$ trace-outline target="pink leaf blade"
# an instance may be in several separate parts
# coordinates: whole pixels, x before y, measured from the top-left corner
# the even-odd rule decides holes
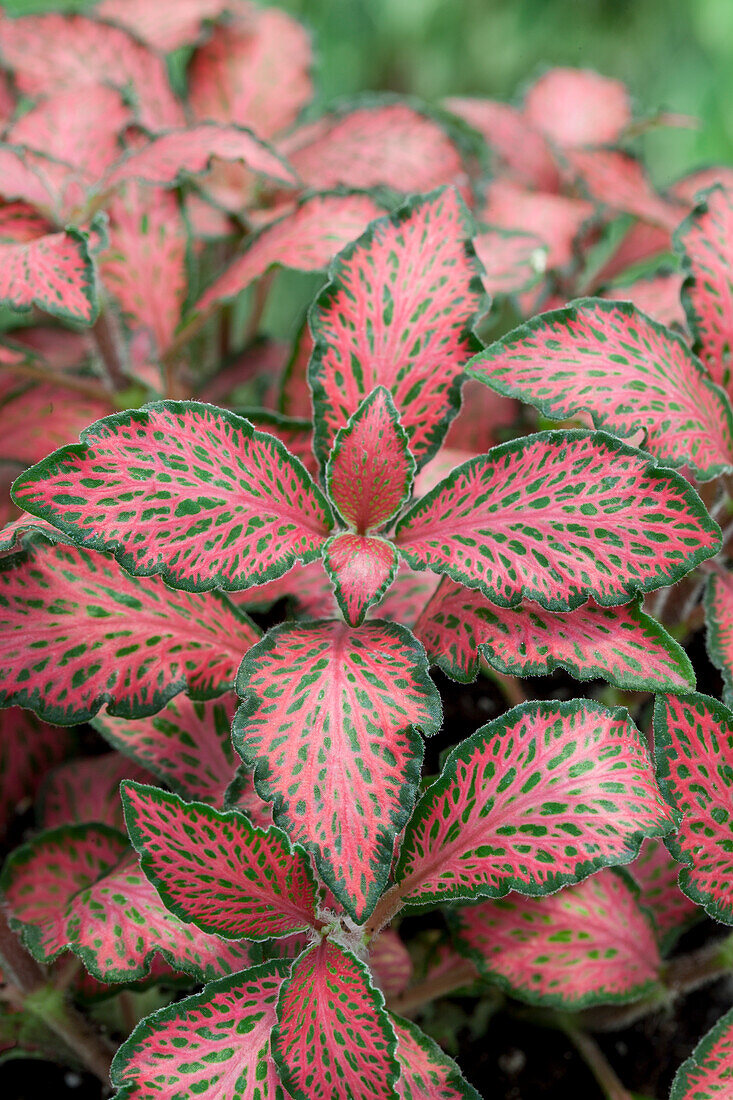
[[[60,763],[72,751],[75,741],[72,731],[62,728],[55,728],[42,722],[30,711],[17,707],[8,707],[0,711],[0,837],[4,834],[16,809],[23,800],[34,797],[49,770]]]
[[[172,52],[197,40],[206,26],[227,14],[231,7],[231,0],[179,0],[171,7],[150,4],[147,0],[103,0],[95,5],[94,13],[95,17],[123,27],[138,39],[143,41],[151,48],[162,53]]]
[[[616,142],[633,118],[628,88],[620,81],[606,77],[590,70],[558,67],[552,68],[537,80],[525,94],[524,117],[549,139],[560,147],[572,147],[608,144]]]
[[[640,889],[639,902],[653,918],[662,953],[667,955],[682,933],[702,918],[703,910],[684,895],[679,886],[680,863],[669,853],[663,841],[651,839],[644,841],[639,856],[627,869]]]
[[[440,778],[421,796],[406,832],[395,877],[403,900],[412,907],[480,897],[504,897],[510,889],[535,897],[576,882],[604,866],[632,861],[644,836],[666,835],[673,825],[670,810],[658,790],[645,743],[624,709],[610,710],[588,700],[525,703],[483,727],[449,753]]]
[[[512,177],[525,186],[549,193],[557,191],[560,181],[558,169],[547,141],[541,133],[531,125],[521,111],[507,103],[475,97],[451,97],[444,101],[445,107],[466,122],[480,134],[499,161],[503,170],[499,175]]]
[[[691,1055],[680,1067],[673,1082],[669,1100],[703,1100],[707,1097],[719,1097],[723,1100],[733,1077],[733,1009],[721,1017],[717,1024],[708,1032],[698,1044]]]
[[[381,538],[345,533],[341,533],[329,539],[324,548],[324,567],[334,586],[337,603],[348,624],[355,627],[361,626],[370,607],[379,602],[387,591],[396,575],[399,563],[397,552],[391,542]]]
[[[458,682],[472,682],[478,673],[480,655],[503,674],[520,677],[549,675],[560,667],[581,681],[600,677],[626,690],[686,692],[695,688],[694,670],[685,652],[658,623],[643,612],[637,602],[607,609],[591,601],[569,613],[548,612],[527,602],[514,608],[500,608],[478,592],[444,578],[415,625],[415,632],[425,646],[430,660]]]
[[[712,662],[722,675],[724,688],[723,702],[729,707],[733,702],[733,573],[721,570],[710,577],[707,584],[704,603],[707,628],[707,651]]]
[[[225,410],[195,402],[162,402],[105,418],[82,432],[82,444],[62,449],[24,473],[15,483],[14,495],[29,511],[47,518],[81,544],[96,549],[110,549],[125,570],[137,576],[161,575],[169,584],[194,591],[243,588],[282,575],[298,560],[307,562],[318,558],[332,523],[329,504],[301,463],[272,435],[257,432],[247,420]]]
[[[498,228],[487,227],[473,239],[476,253],[485,270],[482,279],[487,294],[493,298],[521,293],[532,289],[541,278],[547,265],[548,248],[541,238],[534,234]]]
[[[715,919],[725,924],[733,925],[733,862],[731,858],[730,761],[733,750],[733,713],[709,696],[691,694],[683,697],[659,696],[655,703],[655,747],[660,787],[674,809],[679,822],[678,831],[665,840],[672,855],[686,865],[680,870],[679,885],[684,894]]]
[[[186,803],[177,795],[137,783],[125,782],[122,789],[126,825],[133,844],[140,855],[142,869],[168,907],[184,922],[195,924],[204,931],[231,939],[258,940],[283,937],[313,927],[318,900],[316,887],[305,852],[292,848],[286,835],[277,829],[260,830],[236,811],[219,812],[199,802]]]
[[[305,951],[294,964],[289,978],[281,987],[277,1013],[278,1019],[272,1033],[273,1055],[285,1087],[295,1100],[349,1100],[354,1096],[368,1095],[376,1100],[392,1100],[399,1069],[395,1056],[396,1041],[389,1018],[384,1010],[382,995],[371,986],[367,969],[354,956],[327,939]]]
[[[718,528],[687,481],[668,469],[657,468],[653,459],[606,434],[578,430],[547,432],[508,442],[462,464],[400,517],[394,537],[399,550],[414,569],[429,569],[480,591],[499,606],[514,607],[524,597],[551,611],[572,611],[591,597],[604,606],[623,604],[639,593],[669,584],[718,551]]]
[[[579,883],[546,897],[528,898],[513,896],[451,911],[451,923],[458,948],[475,964],[482,975],[495,981],[511,995],[532,1004],[574,1011],[599,1004],[626,1003],[649,993],[659,983],[662,963],[653,930],[626,878],[608,868]]]
[[[68,545],[51,545],[41,535],[26,536],[26,550],[0,561],[0,705],[24,705],[49,721],[68,726],[92,718],[105,702],[109,713],[121,717],[144,717],[161,709],[175,695],[185,689],[198,699],[212,698],[232,687],[241,656],[259,636],[253,624],[218,592],[204,594],[173,592],[158,578],[131,578],[110,558]]]
[[[173,1100],[192,1090],[204,1100],[231,1100],[235,1089],[241,1100],[277,1099],[281,1094],[280,1082],[271,1056],[270,1035],[276,1020],[276,1006],[280,988],[288,973],[289,960],[275,960],[212,983],[202,991],[167,1007],[141,1021],[116,1054],[112,1067],[112,1082],[120,1089],[117,1100]]]
[[[469,241],[473,232],[466,209],[453,188],[413,200],[394,215],[374,222],[360,239],[345,249],[331,265],[331,280],[310,311],[310,322],[316,344],[308,369],[315,411],[315,451],[324,465],[337,431],[346,424],[366,395],[381,385],[390,392],[418,464],[422,464],[436,451],[458,406],[462,368],[478,345],[473,330],[486,305],[479,277],[480,267]]]
[[[117,753],[107,753],[98,756],[73,759],[53,769],[45,778],[39,794],[41,824],[47,829],[71,823],[101,823],[124,832],[124,821],[120,796],[120,783],[124,778],[146,783],[151,777],[148,771]]]
[[[400,1066],[400,1078],[397,1083],[397,1093],[401,1100],[480,1100],[479,1095],[463,1077],[459,1068],[445,1053],[432,1038],[427,1035],[413,1022],[391,1014],[391,1020],[397,1040],[396,1058]]]
[[[0,407],[0,459],[30,465],[43,459],[51,449],[75,442],[81,432],[90,423],[111,413],[111,403],[103,399],[75,393],[50,378],[10,396]]]
[[[646,447],[666,465],[676,467],[688,464],[702,481],[730,469],[733,458],[733,417],[723,392],[711,382],[680,336],[657,324],[626,303],[580,299],[564,309],[540,315],[477,355],[468,366],[467,375],[487,384],[500,393],[528,402],[553,419],[565,419],[583,411],[590,413],[595,426],[625,437],[641,429],[647,433]]]
[[[35,306],[53,316],[87,325],[93,324],[99,309],[94,264],[90,254],[87,234],[72,227],[61,232],[48,234],[22,244],[0,242],[0,303],[19,311],[26,311]]]
[[[273,820],[314,853],[320,874],[355,921],[368,917],[388,879],[396,834],[404,827],[414,801],[422,757],[422,744],[417,729],[430,736],[442,722],[439,696],[428,675],[424,652],[405,628],[373,620],[355,629],[335,621],[283,625],[270,630],[261,643],[249,651],[241,666],[236,689],[244,700],[235,717],[233,731],[234,746],[254,773],[259,796],[274,802]]]

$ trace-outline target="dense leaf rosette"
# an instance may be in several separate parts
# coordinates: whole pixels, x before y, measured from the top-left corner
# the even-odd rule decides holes
[[[410,907],[478,897],[502,897],[511,889],[530,895],[550,893],[562,885],[577,882],[599,868],[633,860],[643,836],[665,835],[672,826],[671,812],[657,789],[651,762],[638,730],[623,709],[612,710],[585,699],[565,703],[535,702],[523,704],[478,730],[449,753],[440,777],[422,795],[406,831],[396,872],[398,892]]]
[[[718,529],[689,483],[669,470],[658,468],[650,457],[605,434],[579,431],[546,432],[511,441],[460,465],[401,516],[395,531],[395,542],[411,566],[430,569],[483,592],[492,601],[504,607],[516,606],[523,596],[552,611],[571,611],[591,597],[604,606],[624,604],[635,594],[670,584],[720,548]]]
[[[255,768],[255,783],[260,796],[274,802],[273,820],[314,851],[321,875],[354,919],[365,920],[387,882],[396,836],[406,823],[414,803],[423,751],[418,729],[426,735],[436,732],[442,722],[439,695],[429,677],[423,649],[405,628],[374,620],[354,630],[336,621],[275,626],[243,659],[236,688],[244,700],[234,719],[234,744],[248,765]]]
[[[84,546],[112,550],[123,568],[136,575],[162,574],[169,583],[183,589],[242,588],[283,574],[297,561],[317,558],[333,522],[328,503],[303,466],[273,435],[257,432],[247,420],[205,403],[168,401],[108,417],[83,431],[80,444],[61,449],[23,474],[14,485],[15,498],[30,511],[49,520]]]
[[[474,906],[451,911],[451,922],[458,948],[474,962],[480,973],[498,982],[518,999],[575,1010],[593,1004],[635,1000],[645,993],[659,980],[661,961],[652,925],[640,906],[633,886],[615,870],[605,869],[578,884],[541,898],[523,898],[516,895]]]
[[[219,812],[199,802],[186,803],[177,795],[137,783],[125,782],[121,788],[129,837],[141,857],[141,867],[169,908],[186,922],[193,922],[205,931],[236,939],[259,940],[286,936],[313,926],[318,898],[307,855],[301,848],[292,848],[286,835],[274,827],[266,830],[254,826],[238,811]]]

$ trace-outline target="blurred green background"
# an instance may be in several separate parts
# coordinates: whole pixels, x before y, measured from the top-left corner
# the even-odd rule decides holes
[[[319,97],[322,104],[364,89],[410,92],[433,102],[446,94],[483,94],[512,100],[544,66],[561,64],[591,67],[624,80],[631,90],[640,114],[663,108],[696,116],[701,124],[698,130],[655,131],[643,139],[654,178],[662,185],[689,168],[705,163],[733,161],[733,0],[278,0],[277,5],[300,17],[312,30],[319,54]],[[94,0],[6,0],[0,4],[9,14],[90,7]],[[148,0],[152,4],[175,4],[177,0]]]

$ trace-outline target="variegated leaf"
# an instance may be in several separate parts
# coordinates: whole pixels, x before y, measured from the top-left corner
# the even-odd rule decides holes
[[[550,69],[533,84],[526,94],[524,104],[524,116],[530,123],[560,147],[573,147],[614,143],[631,121],[632,115],[628,90],[622,82],[585,69],[556,67]]]
[[[559,172],[547,140],[536,128],[531,125],[520,110],[506,102],[476,97],[450,97],[443,101],[445,108],[465,121],[483,137],[492,154],[492,160],[498,160],[501,170],[495,174],[502,179],[508,177],[528,187],[546,192],[556,192],[560,183]]]
[[[368,195],[356,192],[351,194],[317,194],[303,200],[296,208],[262,230],[252,241],[245,252],[229,266],[204,293],[195,305],[196,311],[205,313],[232,299],[275,265],[306,271],[318,271],[326,268],[335,254],[363,233],[369,223],[383,214],[383,209]]]
[[[147,144],[131,151],[107,173],[101,185],[106,190],[111,190],[128,181],[135,180],[163,187],[174,187],[189,177],[204,174],[211,169],[213,161],[244,163],[249,171],[283,186],[294,186],[298,179],[284,160],[269,146],[244,128],[216,123],[199,122],[187,128],[173,130],[155,137]]]
[[[93,259],[90,253],[88,234],[71,226],[63,231],[42,236],[26,243],[0,242],[0,304],[22,312],[34,306],[54,316],[84,324],[91,324],[96,318],[99,307]]]
[[[16,392],[0,405],[0,459],[30,465],[45,457],[51,449],[74,442],[86,425],[110,413],[112,405],[103,399],[77,393],[50,379]]]
[[[445,577],[418,620],[414,631],[425,646],[429,659],[455,680],[469,682],[477,677],[480,656],[484,656],[497,671],[519,677],[549,674],[561,667],[582,681],[600,677],[626,690],[686,692],[695,688],[694,670],[685,652],[661,626],[643,612],[637,602],[607,609],[591,601],[569,613],[553,613],[526,602],[515,608],[500,608],[478,593]]]
[[[592,204],[580,199],[545,192],[526,189],[511,181],[500,178],[491,182],[487,190],[486,199],[477,216],[482,223],[507,230],[530,233],[539,238],[546,249],[546,268],[552,269],[568,267],[574,259],[578,238],[595,213]]]
[[[730,391],[732,381],[733,301],[733,191],[718,185],[703,195],[693,212],[675,233],[675,246],[680,255],[686,276],[683,292],[683,300],[690,327],[695,337],[695,349],[707,367],[713,380]]]
[[[637,1000],[660,980],[661,961],[653,929],[626,878],[608,868],[579,883],[546,897],[524,898],[514,895],[503,899],[451,911],[451,923],[458,948],[476,965],[480,973],[494,980],[514,996],[531,1003],[577,1010],[589,1005]]]
[[[389,927],[382,930],[369,944],[368,965],[374,977],[375,983],[387,997],[396,996],[405,990],[411,980],[413,973],[413,963],[407,947],[394,928]]]
[[[396,836],[406,823],[414,801],[423,753],[417,729],[429,736],[441,726],[439,694],[429,678],[422,648],[404,628],[377,621],[352,629],[339,622],[287,623],[272,630],[242,661],[236,688],[244,700],[233,720],[233,742],[247,764],[255,769],[256,788],[262,797],[274,802],[273,819],[314,852],[321,876],[355,920],[366,920],[387,881]]]
[[[693,694],[682,697],[659,697],[655,704],[655,747],[660,787],[676,811],[679,822],[678,831],[666,841],[672,856],[686,864],[680,871],[679,884],[685,895],[704,908],[709,915],[726,924],[733,924],[733,815],[731,811],[731,789],[733,785],[733,713],[709,696]]]
[[[650,320],[625,302],[602,302],[596,299],[580,299],[564,309],[540,315],[480,353],[470,362],[466,373],[502,393],[535,405],[546,416],[563,420],[585,410],[591,414],[595,426],[626,437],[642,428],[646,433],[646,448],[671,467],[688,465],[702,481],[716,476],[733,466],[733,418],[728,400],[712,382],[680,336]]]
[[[682,274],[677,272],[669,272],[646,278],[639,278],[630,283],[618,283],[603,291],[601,297],[615,301],[629,301],[636,308],[663,326],[670,327],[675,326],[682,331],[685,327],[685,315],[681,300],[681,293],[683,278]]]
[[[707,648],[711,661],[719,670],[723,678],[724,690],[724,701],[729,707],[733,702],[733,572],[720,569],[709,578],[705,595],[705,614],[707,626]]]
[[[42,215],[51,229],[66,220],[67,212],[84,203],[85,190],[77,178],[71,165],[38,152],[8,145],[0,145],[0,196],[8,202],[20,201],[33,207]]]
[[[10,707],[0,711],[0,837],[4,833],[18,805],[26,798],[33,798],[47,771],[66,757],[74,746],[74,739],[71,731],[50,726],[38,720],[32,712],[18,707]]]
[[[708,1032],[698,1044],[689,1058],[680,1066],[672,1085],[670,1100],[725,1100],[730,1091],[733,1080],[733,1009],[721,1017],[717,1024]]]
[[[132,94],[139,121],[150,131],[183,124],[183,110],[172,92],[163,58],[150,50],[121,28],[105,25],[86,16],[50,13],[14,19],[4,18],[2,26],[2,51],[4,64],[12,71],[17,91],[32,97],[104,83]]]
[[[260,9],[249,6],[234,20],[214,29],[210,38],[196,50],[188,70],[189,104],[196,119],[211,119],[246,126],[262,137],[271,138],[292,126],[313,95],[311,40],[305,28],[289,15],[275,8]]]
[[[360,239],[343,251],[331,266],[331,281],[313,305],[309,319],[316,343],[309,367],[315,414],[315,450],[323,464],[338,430],[343,427],[367,394],[380,385],[390,391],[417,461],[422,464],[437,450],[449,421],[458,409],[461,375],[464,364],[478,345],[472,330],[485,308],[478,263],[468,240],[472,234],[468,213],[453,189],[443,190],[410,202],[395,215],[375,222]]]
[[[671,812],[658,791],[646,745],[624,709],[610,709],[585,699],[566,703],[532,702],[517,707],[483,727],[452,750],[437,781],[423,793],[407,828],[396,873],[399,894],[411,906],[483,897],[502,897],[511,889],[530,895],[549,894],[563,885],[579,881],[600,867],[629,862],[636,855],[642,837],[664,835],[671,829]]]
[[[672,857],[661,840],[651,839],[644,841],[639,855],[628,869],[640,889],[639,903],[652,915],[662,950],[665,955],[672,947],[680,935],[703,916],[703,911],[682,892],[679,886],[678,879],[681,868],[679,862]]]
[[[232,0],[177,0],[174,5],[151,4],[146,0],[101,0],[94,8],[95,16],[125,28],[156,51],[166,53],[174,51],[195,41],[207,24],[228,13],[234,5]]]
[[[82,444],[62,449],[23,474],[14,485],[15,499],[30,511],[50,520],[80,543],[97,549],[112,549],[123,568],[136,575],[159,573],[171,584],[192,590],[242,588],[283,574],[298,560],[309,561],[318,558],[332,522],[327,502],[300,462],[273,436],[255,431],[248,421],[232,413],[196,402],[162,402],[106,418],[82,432]]]
[[[300,126],[278,145],[307,187],[322,190],[342,186],[364,189],[383,186],[400,193],[425,192],[447,183],[464,184],[464,169],[457,145],[438,122],[408,103],[386,101],[359,105]]]
[[[129,982],[146,976],[157,951],[172,966],[203,981],[246,966],[249,960],[247,945],[231,944],[184,924],[167,909],[140,870],[122,834],[101,825],[72,825],[44,832],[13,853],[3,869],[2,885],[8,904],[11,924],[20,934],[26,946],[39,961],[50,961],[68,946],[81,959],[93,977],[102,982]]]
[[[461,465],[401,517],[394,536],[398,547],[413,568],[428,568],[481,591],[492,601],[504,607],[515,606],[523,596],[552,611],[571,611],[591,596],[604,606],[625,603],[634,595],[670,584],[719,549],[718,529],[689,483],[672,471],[656,467],[653,459],[604,433],[579,431],[547,432],[508,442]]]
[[[219,593],[196,594],[171,591],[159,578],[130,578],[111,558],[68,545],[50,545],[41,535],[26,537],[27,550],[0,561],[0,707],[17,703],[65,726],[90,719],[106,701],[110,713],[125,717],[142,717],[161,709],[167,701],[184,689],[201,700],[219,695],[232,685],[240,658],[258,636],[255,626]]]
[[[146,783],[151,777],[147,770],[118,753],[106,753],[98,756],[73,759],[53,769],[45,778],[39,796],[41,822],[46,829],[68,824],[101,823],[124,831],[120,784],[124,778]]]
[[[420,572],[411,569],[402,561],[393,582],[386,594],[373,611],[374,617],[398,623],[413,630],[416,622],[425,605],[431,597],[440,582],[439,578],[432,573]]]
[[[369,608],[379,601],[392,583],[397,571],[399,561],[397,553],[392,543],[382,538],[349,533],[340,533],[329,539],[324,548],[324,566],[328,575],[333,582],[337,603],[347,622],[354,627],[361,625]]]
[[[671,233],[687,212],[677,201],[660,196],[653,187],[641,163],[632,155],[619,149],[599,148],[565,149],[564,154],[568,176],[597,204],[605,208],[607,212],[629,214]]]
[[[395,1056],[395,1033],[383,1006],[383,996],[371,986],[367,968],[350,953],[328,940],[323,941],[306,951],[294,964],[290,976],[282,985],[277,1008],[277,1022],[272,1033],[272,1052],[285,1087],[294,1100],[349,1100],[353,1097],[368,1096],[374,1100],[393,1100],[399,1069]]]
[[[318,898],[307,855],[301,848],[292,848],[286,836],[277,829],[261,830],[236,811],[220,812],[198,802],[186,803],[177,795],[149,786],[125,781],[122,788],[126,825],[133,844],[140,855],[142,868],[166,905],[183,921],[196,924],[201,930],[228,938],[258,940],[276,938],[309,929],[314,923]]]
[[[210,984],[201,992],[164,1008],[142,1020],[116,1054],[111,1071],[112,1083],[120,1089],[116,1100],[179,1100],[184,1096],[194,1095],[205,1100],[278,1100],[282,1095],[279,1079],[271,1056],[270,1039],[279,991],[291,964],[286,960],[274,960]]]
[[[397,1040],[396,1056],[400,1067],[400,1077],[397,1083],[397,1093],[401,1100],[480,1100],[479,1095],[463,1077],[459,1068],[434,1041],[412,1022],[393,1015],[391,1020]]]
[[[539,281],[547,265],[548,247],[536,234],[489,227],[480,232],[473,240],[476,253],[485,270],[482,279],[485,290],[492,297],[516,294],[530,289]]]

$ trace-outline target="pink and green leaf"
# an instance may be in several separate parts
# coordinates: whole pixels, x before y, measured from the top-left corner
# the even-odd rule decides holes
[[[16,809],[23,800],[34,797],[48,770],[65,758],[74,747],[74,735],[67,729],[55,728],[42,722],[30,711],[15,706],[0,710],[0,837],[4,833]]]
[[[206,312],[231,300],[275,265],[306,271],[319,271],[326,268],[336,253],[362,234],[370,222],[383,215],[383,209],[368,195],[356,192],[351,194],[317,194],[303,200],[296,208],[262,230],[245,250],[203,294],[194,307],[197,312]]]
[[[717,1024],[702,1038],[691,1055],[680,1067],[673,1081],[670,1100],[724,1100],[730,1090],[733,1079],[733,1009],[721,1017]]]
[[[306,853],[301,848],[292,848],[285,834],[274,828],[266,830],[255,827],[238,811],[220,812],[202,803],[185,803],[179,796],[153,787],[127,782],[122,787],[127,828],[132,841],[141,858],[141,867],[167,906],[186,923],[194,923],[204,931],[233,939],[261,940],[281,937],[313,927],[318,901],[317,890]]]
[[[408,435],[402,426],[390,392],[383,386],[378,386],[367,395],[346,423],[336,434],[326,468],[326,484],[329,496],[343,522],[361,536],[384,526],[399,512],[410,496],[416,463],[410,451]]]
[[[324,548],[324,567],[333,584],[337,602],[346,620],[351,626],[357,627],[362,624],[369,608],[379,601],[385,594],[395,577],[399,562],[398,554],[391,542],[378,537],[347,533],[339,533],[328,540]]]
[[[272,1033],[272,1052],[285,1088],[294,1100],[346,1100],[367,1095],[375,1100],[393,1100],[399,1069],[395,1056],[395,1035],[380,992],[372,987],[366,966],[328,939],[307,950],[294,964],[290,976],[281,987],[277,1011],[277,1021]]]
[[[389,997],[396,996],[405,990],[411,980],[413,973],[413,963],[407,947],[394,928],[388,927],[379,933],[369,944],[368,964],[373,976],[375,984]]]
[[[0,242],[0,304],[24,312],[34,306],[54,316],[84,324],[91,324],[96,318],[99,307],[93,258],[90,253],[88,235],[79,229],[71,227],[60,232],[45,235],[25,243]]]
[[[400,1100],[480,1100],[479,1095],[463,1077],[459,1068],[432,1039],[412,1022],[391,1014],[390,1018],[397,1040],[396,1057],[400,1067],[400,1077],[396,1086]]]
[[[120,783],[124,778],[146,783],[151,777],[147,770],[118,753],[106,753],[99,756],[73,759],[53,769],[45,778],[40,791],[40,818],[45,829],[68,824],[101,823],[120,830],[125,830],[120,793]]]
[[[680,256],[686,277],[683,290],[683,300],[689,324],[695,338],[694,348],[708,369],[713,380],[730,391],[732,382],[733,298],[733,191],[717,185],[702,197],[693,211],[675,233],[675,246]]]
[[[114,1057],[111,1073],[112,1082],[120,1090],[116,1100],[175,1100],[188,1094],[207,1100],[276,1100],[281,1094],[281,1086],[271,1053],[271,1031],[276,1022],[276,1008],[279,991],[291,965],[287,960],[274,960],[241,973],[214,981],[201,992],[162,1009],[141,1021]]]
[[[260,10],[249,6],[234,20],[215,28],[210,38],[196,50],[188,70],[188,97],[193,116],[198,119],[213,119],[249,127],[260,136],[270,139],[291,127],[313,96],[313,82],[311,77],[312,51],[310,37],[304,27],[289,15],[274,8]]]
[[[676,201],[659,195],[651,184],[641,163],[632,155],[621,150],[602,148],[565,149],[564,154],[568,176],[579,185],[592,201],[614,214],[628,214],[670,233],[683,218],[687,210]]]
[[[679,862],[672,857],[661,840],[651,839],[644,841],[639,856],[627,869],[640,889],[639,902],[652,916],[660,943],[660,948],[665,955],[669,951],[682,933],[703,917],[703,911],[681,892],[678,881],[681,868]]]
[[[271,147],[244,128],[212,122],[200,122],[186,128],[172,130],[154,137],[148,144],[132,150],[119,161],[106,175],[101,185],[104,190],[111,190],[126,182],[134,180],[162,187],[174,187],[193,176],[197,177],[210,171],[214,161],[243,164],[250,172],[286,187],[293,187],[298,181],[290,167]]]
[[[386,594],[374,610],[374,617],[398,623],[413,631],[419,616],[440,582],[435,574],[415,571],[409,568],[405,563],[401,562],[393,582]]]
[[[667,466],[689,465],[702,481],[716,476],[733,466],[733,419],[728,401],[679,335],[657,324],[625,302],[603,302],[596,299],[580,299],[568,307],[540,315],[477,355],[466,368],[469,376],[484,382],[500,393],[528,402],[553,419],[565,419],[583,411],[590,412],[595,426],[625,437],[641,429],[647,433],[645,446]]]
[[[568,613],[549,612],[526,601],[515,608],[503,608],[491,603],[483,594],[444,578],[419,618],[414,631],[424,645],[430,661],[459,682],[472,682],[479,670],[479,657],[484,657],[499,672],[519,677],[548,675],[561,667],[582,681],[600,677],[626,690],[688,692],[695,687],[694,670],[685,652],[659,624],[643,612],[637,602],[615,607],[602,607],[591,601]]]
[[[15,483],[15,498],[31,512],[48,519],[84,546],[113,550],[122,568],[136,575],[161,574],[169,584],[195,591],[218,587],[235,590],[282,575],[298,560],[306,562],[318,558],[333,521],[327,501],[300,462],[272,435],[257,432],[247,420],[227,411],[195,402],[162,402],[106,418],[82,432],[81,444],[60,450],[22,475]]]
[[[670,470],[657,468],[653,459],[606,434],[578,430],[546,432],[511,441],[462,464],[400,517],[394,540],[412,568],[432,570],[481,591],[498,606],[515,607],[524,596],[551,611],[571,611],[591,597],[606,607],[624,603],[638,593],[668,585],[717,552],[720,543],[718,529],[689,483]]]
[[[548,143],[542,134],[530,124],[521,111],[509,104],[491,99],[468,97],[452,97],[444,100],[444,107],[466,122],[483,137],[492,153],[501,165],[501,171],[496,175],[502,179],[508,176],[527,187],[546,193],[556,191],[560,183],[558,169]]]
[[[562,148],[615,143],[632,120],[632,111],[628,90],[622,82],[586,69],[556,67],[550,69],[534,83],[525,95],[524,106],[524,117],[551,141]]]
[[[122,717],[143,717],[159,710],[182,689],[201,699],[216,697],[232,686],[240,659],[257,637],[255,626],[219,593],[197,594],[171,591],[158,577],[130,578],[111,558],[65,545],[50,545],[41,535],[26,536],[27,550],[0,561],[0,707],[15,703],[33,709],[42,717],[65,726],[90,719],[106,701],[109,713]]]
[[[686,322],[681,299],[683,276],[677,272],[667,272],[646,278],[639,278],[629,283],[617,283],[602,292],[602,297],[615,301],[629,301],[638,310],[644,313],[654,321],[666,327],[676,326],[680,330],[684,330]]]
[[[539,896],[580,880],[604,866],[631,862],[644,837],[668,834],[672,824],[670,811],[658,790],[646,746],[625,709],[609,709],[586,699],[566,703],[534,702],[523,704],[483,727],[452,750],[437,781],[422,794],[406,831],[396,873],[399,894],[410,907],[483,897],[503,897],[510,890]]]
[[[575,257],[578,239],[593,217],[594,211],[592,204],[580,199],[527,189],[509,180],[499,178],[491,182],[487,190],[486,199],[477,216],[479,221],[493,227],[534,234],[547,249],[546,264],[547,269],[567,268]]]
[[[196,702],[183,693],[171,700],[159,713],[146,718],[131,720],[114,717],[104,710],[92,721],[93,726],[112,747],[155,775],[164,783],[184,796],[217,805],[222,803],[225,791],[234,777],[238,761],[231,743],[231,722],[236,706],[236,698],[232,692],[206,702]]]
[[[108,401],[75,392],[50,378],[13,394],[0,408],[0,459],[29,465],[43,459],[52,449],[75,441],[87,425],[110,413],[112,406]]]
[[[724,686],[724,701],[729,707],[733,701],[733,573],[727,570],[720,569],[709,578],[705,595],[705,615],[707,627],[707,649],[711,660],[721,673]]]
[[[478,345],[472,330],[486,307],[479,276],[480,268],[469,240],[473,232],[468,213],[453,188],[412,200],[396,214],[373,223],[363,236],[335,259],[330,270],[331,281],[313,305],[309,319],[316,343],[309,367],[315,414],[315,451],[323,464],[338,432],[356,411],[364,397],[378,387],[385,387],[391,394],[419,465],[436,452],[449,422],[458,410],[463,367]]]
[[[525,898],[516,895],[475,906],[452,910],[450,918],[457,947],[475,964],[481,974],[497,982],[513,996],[530,1003],[557,1007],[574,1011],[593,1005],[636,1000],[658,984],[662,964],[653,928],[640,905],[634,885],[616,871],[607,868],[580,883],[545,897]]]
[[[407,821],[415,799],[422,758],[422,744],[418,729],[428,736],[438,730],[441,720],[439,696],[429,677],[423,649],[402,626],[375,621],[354,629],[332,621],[284,625],[274,628],[243,660],[236,687],[244,701],[235,715],[233,730],[234,745],[254,772],[259,796],[274,803],[273,819],[296,840],[314,851],[321,876],[357,922],[367,918],[387,882],[395,838]]]
[[[445,184],[464,185],[465,172],[458,146],[442,126],[431,117],[406,102],[369,103],[329,115],[299,127],[279,143],[279,147],[306,186],[320,190],[343,186],[364,189],[386,187],[400,193],[426,192]]]
[[[95,17],[103,19],[126,29],[138,39],[160,53],[170,53],[196,41],[208,24],[227,14],[232,7],[232,0],[177,0],[173,6],[152,4],[145,0],[101,0],[94,8]]]
[[[731,810],[731,791],[733,787],[733,712],[706,695],[692,694],[682,697],[659,697],[655,704],[655,747],[660,787],[675,810],[679,823],[677,832],[665,841],[672,855],[686,865],[680,870],[679,883],[682,892],[715,919],[729,925],[733,923],[733,817]]]
[[[543,274],[547,265],[548,250],[546,245],[536,234],[497,228],[487,227],[474,238],[474,249],[484,269],[482,279],[485,290],[492,297],[511,295],[526,291],[535,286]]]

